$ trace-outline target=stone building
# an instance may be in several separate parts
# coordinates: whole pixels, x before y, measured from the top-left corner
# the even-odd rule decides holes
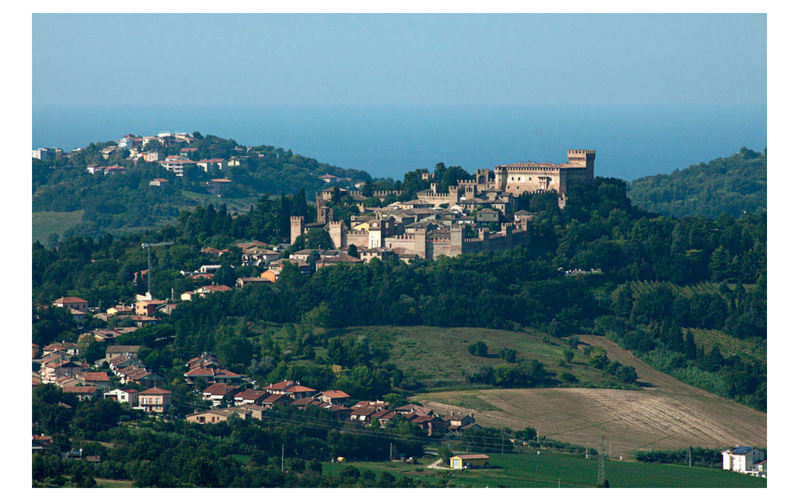
[[[360,193],[336,187],[325,189],[317,194],[317,223],[307,225],[303,217],[291,217],[291,242],[312,227],[324,227],[328,232],[336,248],[345,248],[350,245],[380,252],[381,256],[391,251],[402,258],[415,258],[434,259],[441,255],[452,256],[489,250],[499,250],[527,244],[531,241],[530,225],[532,216],[514,217],[514,222],[501,224],[500,231],[493,234],[485,226],[477,229],[478,237],[468,238],[464,236],[465,222],[473,223],[461,213],[478,211],[486,222],[493,222],[497,213],[518,215],[517,202],[519,195],[552,191],[557,192],[560,208],[565,206],[571,186],[591,184],[594,178],[595,150],[568,150],[567,162],[558,164],[522,162],[496,166],[492,169],[477,169],[474,180],[459,181],[458,186],[450,186],[446,193],[440,191],[436,183],[432,183],[429,190],[418,192],[416,200],[393,203],[386,207],[377,209],[366,209],[363,204],[364,198]],[[326,205],[336,196],[349,196],[355,200],[365,217],[354,218],[350,223],[332,220],[332,209]],[[382,200],[391,195],[398,196],[401,191],[375,191],[372,195]],[[432,180],[432,175],[427,175],[425,180]]]

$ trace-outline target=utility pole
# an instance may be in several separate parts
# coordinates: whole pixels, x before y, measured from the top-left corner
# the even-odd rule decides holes
[[[604,447],[605,443],[604,436],[601,435],[601,441],[598,450],[599,459],[598,460],[598,476],[597,483],[600,484],[604,483],[606,478],[605,475],[605,469],[604,464],[605,452]]]
[[[689,466],[691,469],[692,465],[691,448],[691,446],[690,445],[689,450]]]
[[[284,457],[285,445],[282,444],[282,448],[281,465],[281,471],[284,472]]]
[[[390,442],[390,454],[389,458],[391,462],[392,461],[393,455],[393,444],[394,443]]]
[[[173,245],[173,242],[161,242],[159,243],[142,243],[142,249],[147,248],[148,252],[148,297],[152,298],[151,291],[151,277],[152,273],[151,268],[151,253],[150,248],[153,247],[166,246]]]

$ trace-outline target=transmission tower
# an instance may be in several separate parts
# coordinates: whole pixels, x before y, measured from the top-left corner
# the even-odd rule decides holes
[[[597,483],[600,484],[604,483],[606,479],[605,472],[605,443],[604,436],[601,435],[601,440],[598,449],[598,476]]]
[[[152,298],[151,291],[151,277],[152,273],[151,268],[151,259],[150,248],[155,247],[173,245],[173,242],[162,242],[158,243],[142,243],[142,248],[147,248],[148,252],[148,289],[147,293],[148,297]]]

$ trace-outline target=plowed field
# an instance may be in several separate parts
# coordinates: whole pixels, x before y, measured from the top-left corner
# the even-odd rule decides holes
[[[587,344],[604,346],[610,360],[634,366],[645,389],[637,391],[573,388],[533,389],[505,389],[418,394],[416,399],[440,413],[451,411],[473,413],[478,424],[516,429],[532,426],[543,435],[556,440],[595,447],[603,434],[614,456],[628,457],[632,451],[639,449],[670,449],[698,446],[710,448],[731,446],[738,444],[766,447],[766,414],[688,385],[649,367],[629,353],[603,337],[581,336],[581,341]]]

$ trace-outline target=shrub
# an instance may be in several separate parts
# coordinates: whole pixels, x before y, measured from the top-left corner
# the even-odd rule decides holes
[[[485,357],[488,353],[488,348],[487,344],[482,341],[477,341],[468,347],[469,353],[476,356]]]

